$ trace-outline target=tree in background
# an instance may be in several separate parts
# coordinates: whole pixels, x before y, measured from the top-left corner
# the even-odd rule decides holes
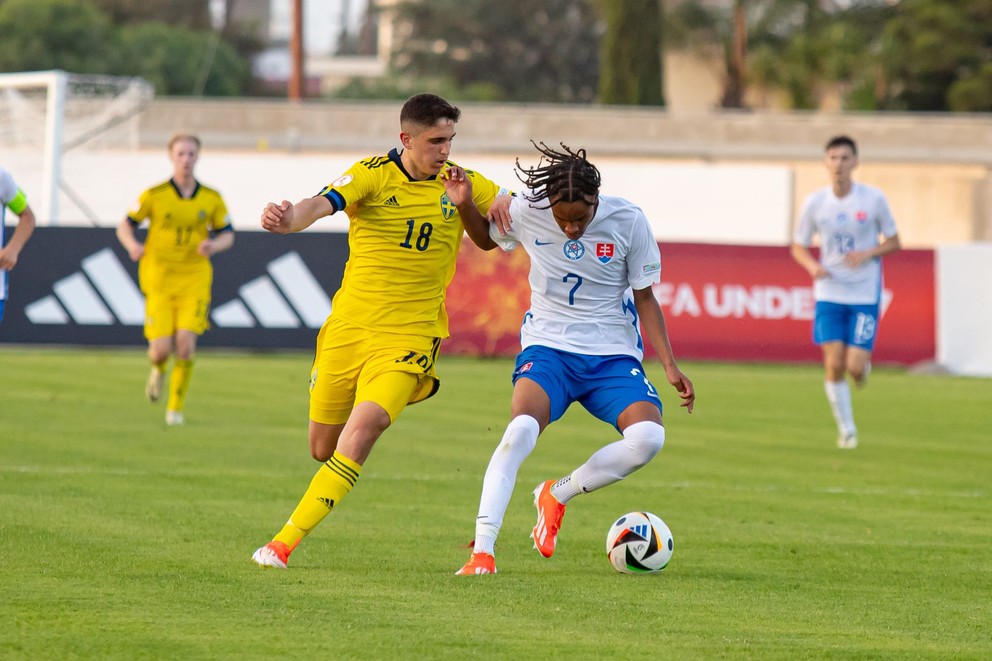
[[[89,0],[103,11],[116,26],[133,25],[150,22],[158,22],[173,26],[197,30],[211,30],[210,0]]]
[[[108,63],[114,56],[116,31],[106,16],[91,4],[82,0],[5,0],[0,7],[0,71],[8,72],[59,69],[80,73],[106,73]]]
[[[992,112],[992,3],[987,0],[850,0],[741,0],[715,5],[704,0],[684,0],[665,17],[670,42],[679,47],[701,50],[723,48],[727,72],[722,107],[735,107],[733,89],[740,85],[783,92],[792,108],[807,109],[818,108],[827,90],[840,94],[841,108],[852,110],[949,111]],[[731,54],[741,45],[734,29],[734,11],[744,7],[747,67],[733,67]]]
[[[723,90],[716,104],[724,108],[744,108],[748,86],[752,82],[784,89],[796,107],[807,107],[811,101],[815,68],[811,51],[813,45],[805,40],[820,17],[819,0],[737,0],[716,4],[702,0],[685,0],[675,5],[664,17],[666,45],[695,53],[707,60],[717,53],[723,68]],[[777,57],[795,38],[794,51],[787,67]],[[765,56],[768,52],[777,55],[768,60]]]
[[[992,3],[987,0],[957,0],[953,2],[939,2],[932,0],[902,0],[893,19],[885,25],[884,37],[888,108],[930,111],[992,111]]]
[[[751,85],[782,91],[792,107],[798,109],[816,109],[828,92],[840,94],[843,108],[868,109],[880,102],[878,98],[881,73],[879,37],[893,10],[889,0],[863,0],[842,5],[831,0],[803,0],[799,2],[779,2],[757,23],[755,36],[749,45],[749,61],[746,74]]]
[[[600,42],[601,61],[599,87],[599,101],[606,104],[649,105],[664,105],[661,47],[662,20],[659,0],[598,0],[607,29]]]
[[[175,95],[203,94],[209,96],[237,96],[250,84],[251,74],[249,64],[236,53],[233,47],[223,41],[212,41],[217,37],[209,32],[187,30],[157,22],[139,23],[121,32],[119,56],[111,71],[116,74],[141,76],[154,84],[158,94]]]
[[[580,103],[594,101],[598,85],[598,55],[599,19],[590,0],[547,0],[537,3],[526,0],[434,0],[427,2],[404,0],[395,6],[394,48],[389,66],[399,78],[398,85],[419,89],[427,82],[436,90],[448,86],[459,90],[455,97],[518,102],[545,102]]]
[[[152,3],[135,0],[0,0],[0,71],[26,71],[60,69],[75,73],[90,73],[145,77],[153,83],[159,95],[240,95],[248,87],[251,77],[249,62],[210,28],[208,1],[162,0]],[[185,17],[176,25],[144,20],[149,17],[171,20],[180,13]],[[181,26],[202,23],[205,16],[207,29],[194,30]],[[100,7],[105,5],[122,24],[116,25]]]

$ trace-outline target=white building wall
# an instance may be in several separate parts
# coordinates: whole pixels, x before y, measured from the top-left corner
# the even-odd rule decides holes
[[[937,362],[953,374],[972,376],[992,377],[992,243],[974,243],[965,245],[941,246],[936,250]]]

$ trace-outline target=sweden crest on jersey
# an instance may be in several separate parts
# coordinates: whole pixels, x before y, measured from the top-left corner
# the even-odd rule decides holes
[[[454,214],[456,210],[455,206],[447,194],[448,193],[443,193],[440,199],[440,204],[441,212],[445,220],[450,220]]]
[[[601,263],[606,264],[610,262],[614,256],[615,252],[615,245],[612,243],[596,243],[596,257]]]

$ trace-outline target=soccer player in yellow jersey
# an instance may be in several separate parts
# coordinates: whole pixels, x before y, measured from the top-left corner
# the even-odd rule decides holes
[[[195,179],[193,171],[199,157],[200,141],[194,134],[176,134],[169,140],[168,149],[173,168],[172,179],[143,191],[135,206],[117,228],[117,237],[132,259],[138,262],[140,287],[146,298],[145,336],[149,343],[148,355],[152,366],[146,386],[146,397],[153,403],[161,397],[168,360],[175,352],[175,362],[169,382],[166,423],[170,425],[183,425],[184,402],[192,371],[198,336],[207,331],[213,272],[210,257],[233,246],[234,234],[226,206],[220,194]],[[148,231],[144,244],[137,239],[135,229],[146,220]]]
[[[285,568],[292,549],[352,490],[377,439],[393,423],[405,406],[431,397],[440,385],[435,369],[440,341],[449,334],[444,302],[446,290],[452,279],[463,232],[460,213],[503,213],[510,198],[496,183],[447,161],[460,110],[433,94],[419,94],[408,99],[400,112],[401,150],[359,161],[315,196],[293,204],[287,201],[267,204],[261,216],[262,228],[278,234],[301,231],[321,218],[343,210],[350,217],[349,254],[341,286],[332,301],[332,312],[318,334],[310,379],[309,444],[312,456],[323,463],[288,521],[272,541],[255,551],[252,558],[259,566]]]

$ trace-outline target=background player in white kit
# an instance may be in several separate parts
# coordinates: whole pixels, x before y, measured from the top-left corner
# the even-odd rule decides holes
[[[676,364],[662,312],[651,290],[660,280],[660,253],[647,219],[639,208],[624,199],[599,194],[600,173],[586,158],[585,149],[556,151],[543,144],[535,145],[543,156],[536,168],[524,168],[517,162],[517,175],[528,189],[509,205],[510,226],[487,223],[477,212],[472,220],[461,214],[468,232],[477,246],[510,250],[521,244],[530,256],[531,309],[525,314],[521,332],[522,351],[516,358],[510,422],[490,462],[484,480],[472,557],[457,575],[495,574],[494,545],[522,462],[534,448],[539,434],[552,422],[560,418],[572,402],[579,402],[593,415],[621,431],[623,438],[596,451],[588,461],[561,479],[545,481],[534,490],[538,519],[531,535],[540,554],[551,558],[567,502],[576,495],[591,492],[616,482],[648,463],[662,448],[665,438],[660,397],[642,367],[643,346],[638,321],[664,367],[667,380],[679,393],[682,405],[691,413],[695,398],[693,385]]]
[[[8,171],[0,166],[0,321],[2,321],[8,289],[8,278],[7,273],[15,267],[18,261],[20,252],[33,232],[36,225],[36,219],[33,211],[27,202],[25,194],[17,185]],[[19,221],[9,241],[5,241],[5,214],[7,208],[19,216]]]
[[[895,222],[884,194],[880,190],[852,181],[852,172],[858,165],[857,146],[849,136],[836,136],[827,143],[825,162],[832,184],[812,193],[806,200],[796,228],[791,252],[793,257],[813,278],[816,304],[812,340],[822,348],[825,376],[825,391],[838,427],[838,448],[853,449],[858,443],[850,389],[846,378],[849,373],[856,385],[863,385],[870,371],[870,360],[877,333],[883,280],[881,257],[900,250],[900,243]],[[815,259],[808,249],[817,233],[820,240],[820,259]]]

